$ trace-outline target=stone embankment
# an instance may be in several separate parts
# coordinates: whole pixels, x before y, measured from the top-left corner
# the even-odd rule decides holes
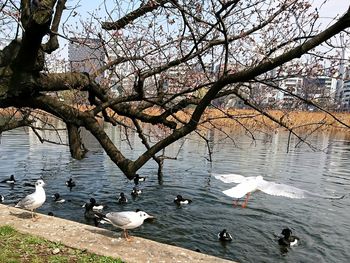
[[[40,214],[40,218],[36,221],[31,220],[31,214],[27,211],[3,205],[0,205],[0,225],[10,225],[15,228],[20,232],[39,236],[54,242],[60,242],[65,245],[70,247],[89,251],[97,254],[119,258],[128,263],[137,262],[147,263],[145,262],[170,263],[180,262],[187,263],[208,262],[223,263],[232,261],[226,260],[186,249],[164,244],[138,237],[133,237],[132,242],[127,242],[124,238],[120,238],[121,231],[115,232],[55,217]]]

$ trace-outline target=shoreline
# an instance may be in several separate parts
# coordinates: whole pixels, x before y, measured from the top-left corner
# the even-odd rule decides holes
[[[227,109],[223,110],[209,108],[205,110],[198,127],[199,130],[214,128],[213,126],[226,130],[246,130],[246,129],[266,131],[273,131],[277,129],[284,129],[257,111],[248,109]],[[340,132],[349,129],[334,118],[336,118],[350,127],[350,112],[330,112],[334,117],[324,112],[318,111],[294,111],[268,110],[267,112],[278,120],[283,122],[295,131],[312,130],[335,132]],[[8,118],[19,117],[20,113],[11,108],[0,109],[0,123]],[[175,114],[176,118],[183,121],[188,121],[193,111],[192,109],[186,109]],[[151,116],[157,116],[163,112],[159,109],[152,108],[144,111]],[[129,119],[123,116],[116,116],[116,120],[126,123],[130,123]],[[81,105],[74,107],[82,111],[90,110],[88,106]],[[53,116],[44,112],[40,111],[44,116],[54,118]],[[173,117],[169,116],[168,119],[180,123]]]
[[[171,245],[161,243],[143,238],[132,236],[131,243],[120,237],[121,231],[116,232],[105,229],[79,223],[60,218],[37,213],[40,217],[36,222],[32,221],[30,212],[20,209],[0,204],[0,225],[9,225],[13,227],[18,231],[25,234],[30,234],[41,237],[53,242],[60,242],[69,247],[88,251],[99,255],[108,256],[121,259],[126,262],[144,263],[147,262],[162,262],[166,263],[181,262],[189,262],[193,263],[206,262],[228,263],[233,261],[228,260],[182,248]]]

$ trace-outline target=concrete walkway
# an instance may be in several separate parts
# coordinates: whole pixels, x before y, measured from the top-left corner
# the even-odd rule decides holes
[[[138,237],[133,237],[133,241],[129,242],[119,236],[121,231],[115,232],[67,220],[40,214],[40,218],[36,222],[32,221],[30,212],[12,207],[0,205],[0,225],[11,225],[20,232],[39,236],[54,242],[60,242],[70,247],[89,251],[97,254],[119,258],[128,263],[137,262],[167,263],[182,262],[186,263],[209,262],[222,263],[231,261],[211,256],[186,249],[164,244]]]

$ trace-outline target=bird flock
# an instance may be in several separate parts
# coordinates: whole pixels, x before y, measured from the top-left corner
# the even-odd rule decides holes
[[[136,228],[142,225],[144,220],[155,217],[141,210],[133,211],[111,212],[103,215],[103,210],[107,208],[107,206],[97,203],[96,198],[90,198],[89,202],[83,204],[85,218],[94,220],[96,227],[101,223],[108,223],[123,230],[123,233],[126,240],[130,241],[131,239],[127,230]],[[46,202],[46,194],[44,188],[45,184],[43,180],[39,179],[34,184],[26,182],[23,186],[35,187],[35,191],[19,200],[15,205],[15,207],[27,210],[31,212],[31,217],[33,221],[39,220],[39,216],[34,212]],[[142,191],[138,188],[140,183],[145,181],[147,177],[142,177],[136,174],[134,180],[135,187],[134,185],[130,195],[134,198],[141,195]],[[70,200],[66,200],[58,193],[54,193],[52,196],[52,202],[59,204],[62,204],[66,202],[70,202]],[[117,198],[117,203],[122,205],[127,204],[128,200],[125,194],[122,192]],[[77,185],[73,178],[69,178],[65,183],[71,192]],[[9,184],[13,187],[17,181],[15,179],[13,174],[10,177],[1,181],[1,183]],[[0,203],[4,202],[5,198],[3,195],[0,195]],[[53,212],[49,212],[47,215],[54,216]]]
[[[237,185],[229,189],[222,191],[225,195],[235,199],[233,205],[238,206],[238,200],[246,196],[245,200],[242,204],[243,208],[247,207],[249,196],[256,191],[260,191],[273,196],[282,196],[290,198],[305,198],[310,196],[337,199],[343,198],[345,196],[324,196],[288,185],[271,182],[264,180],[262,176],[250,177],[246,177],[236,174],[213,174],[215,178],[225,183],[236,183]],[[97,202],[95,198],[90,198],[89,202],[83,204],[85,218],[93,220],[95,225],[104,224],[110,224],[115,227],[123,230],[123,236],[128,241],[132,240],[127,231],[140,227],[146,219],[152,219],[154,216],[138,209],[134,211],[109,212],[105,214],[102,212],[109,207]],[[34,212],[46,202],[46,194],[44,189],[45,183],[41,178],[33,184],[27,184],[27,186],[35,186],[35,191],[21,199],[16,203],[15,207],[27,210],[31,212],[32,221],[39,218]],[[295,245],[300,241],[298,237],[294,236],[289,228],[284,228],[281,233],[282,237],[278,238],[278,244],[283,247],[290,247]],[[144,182],[146,178],[136,174],[134,178],[134,186],[130,194],[134,199],[142,194],[142,190],[139,187],[140,182]],[[225,228],[216,235],[221,242],[231,242],[234,238]],[[191,204],[192,200],[181,195],[177,195],[173,202],[178,206]],[[58,193],[52,194],[53,202],[60,204],[71,201],[65,199]],[[126,205],[128,200],[124,192],[121,192],[116,198],[117,203],[121,205]],[[65,183],[71,192],[76,185],[72,178],[69,178]],[[16,181],[13,174],[10,177],[1,181],[3,183],[14,185]],[[5,197],[0,194],[0,203],[4,202]],[[49,215],[53,216],[53,212],[49,212]]]

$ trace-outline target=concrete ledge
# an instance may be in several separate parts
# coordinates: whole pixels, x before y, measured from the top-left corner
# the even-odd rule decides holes
[[[11,225],[20,232],[39,236],[54,242],[60,242],[70,247],[89,251],[97,254],[119,258],[127,262],[159,262],[170,263],[179,262],[189,262],[193,263],[202,262],[215,262],[222,263],[231,261],[200,253],[186,249],[170,245],[164,244],[138,237],[133,237],[133,241],[129,242],[119,236],[121,231],[115,232],[59,218],[40,214],[40,219],[33,223],[30,212],[12,207],[0,205],[0,225]]]

